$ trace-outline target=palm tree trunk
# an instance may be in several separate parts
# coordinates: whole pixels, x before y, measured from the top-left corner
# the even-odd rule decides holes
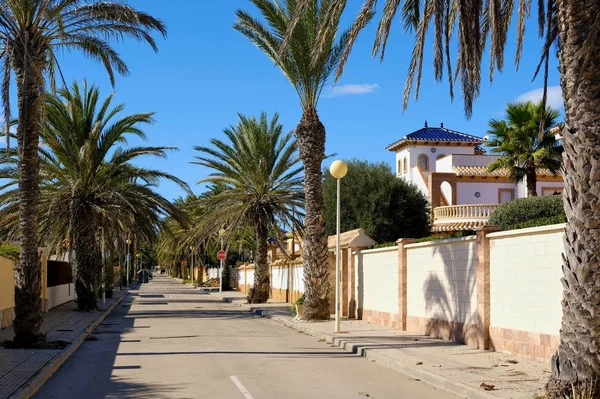
[[[94,223],[91,222],[93,216],[87,206],[78,202],[72,203],[71,224],[71,230],[72,240],[74,244],[75,262],[77,266],[77,275],[75,285],[75,289],[77,297],[76,301],[79,309],[84,311],[97,309],[96,293],[98,278],[98,273],[100,269],[100,255],[96,244]]]
[[[24,65],[20,55],[12,55],[18,60],[12,60],[16,75],[19,115],[18,119],[17,136],[19,153],[18,168],[20,246],[20,260],[15,266],[15,289],[14,293],[15,309],[15,318],[13,326],[15,335],[14,344],[19,347],[30,347],[44,342],[44,335],[40,333],[43,317],[43,310],[41,297],[42,289],[42,279],[40,259],[38,255],[38,211],[39,189],[39,157],[38,153],[39,137],[39,124],[44,88],[42,70],[33,59],[34,53],[27,56],[33,58]]]
[[[537,195],[537,176],[536,167],[534,166],[532,167],[528,167],[527,171],[526,172],[527,194],[528,197],[536,197]]]
[[[267,248],[268,230],[264,222],[257,222],[256,227],[256,239],[257,239],[254,263],[255,263],[254,282],[254,286],[250,291],[248,297],[248,303],[266,303],[269,296],[270,281],[269,274],[269,269],[267,261],[267,257],[268,247]]]
[[[600,144],[600,49],[598,40],[587,41],[594,26],[598,29],[600,10],[600,2],[596,0],[564,0],[558,2],[561,49],[559,55],[562,91],[566,107],[565,128],[561,134],[564,146],[563,167],[565,211],[568,221],[564,239],[565,249],[563,271],[563,312],[558,351],[551,363],[553,374],[547,387],[551,397],[559,397],[573,385],[592,384],[596,386],[596,395],[600,394],[600,356],[600,294],[598,288],[600,236],[597,231],[600,226],[600,160],[597,155]],[[587,64],[582,69],[582,60],[587,60]]]
[[[304,188],[305,196],[305,232],[303,250],[305,298],[303,318],[307,320],[328,320],[330,316],[328,295],[329,291],[327,247],[327,238],[324,225],[324,207],[322,185],[322,162],[325,156],[325,129],[318,116],[316,109],[309,108],[304,111],[301,121],[296,130],[300,157],[303,162],[305,182]]]

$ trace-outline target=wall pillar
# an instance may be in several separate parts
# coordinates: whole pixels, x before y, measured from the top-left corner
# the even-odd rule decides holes
[[[355,282],[356,278],[355,271],[355,261],[353,252],[358,249],[354,248],[349,248],[346,255],[347,269],[347,284],[348,299],[347,314],[348,318],[352,319],[356,319],[356,287]]]
[[[268,245],[268,257],[270,258],[269,262],[272,263],[274,263],[277,259],[277,245],[276,245],[270,244],[272,245]]]
[[[397,241],[398,245],[398,317],[398,329],[401,331],[406,331],[407,321],[407,250],[406,245],[414,243],[416,241],[411,238],[402,238]]]
[[[477,264],[476,269],[477,311],[477,332],[478,348],[488,350],[490,346],[489,327],[490,329],[490,251],[488,234],[501,230],[495,226],[483,226],[476,229]]]

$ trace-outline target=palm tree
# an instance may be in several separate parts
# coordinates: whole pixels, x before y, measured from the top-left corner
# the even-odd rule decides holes
[[[303,111],[303,115],[295,133],[298,141],[300,156],[304,166],[305,184],[304,188],[306,208],[304,252],[304,277],[306,300],[304,304],[306,319],[330,319],[328,295],[329,287],[328,276],[327,239],[324,226],[324,207],[322,187],[322,171],[321,164],[325,157],[325,129],[317,114],[317,105],[322,90],[336,69],[346,48],[348,31],[343,32],[336,38],[343,7],[334,7],[334,2],[327,0],[311,0],[306,3],[305,10],[299,10],[298,6],[301,2],[294,0],[251,0],[266,20],[266,25],[242,10],[237,10],[237,20],[234,27],[266,54],[281,70],[297,91]],[[304,16],[300,22],[292,24],[294,16],[300,11],[304,11]],[[284,36],[292,27],[294,32],[284,41]]]
[[[5,122],[10,121],[10,95],[9,91],[12,71],[15,73],[19,114],[18,118],[17,137],[19,152],[19,188],[20,192],[19,215],[21,251],[19,261],[16,265],[15,310],[14,330],[16,344],[25,347],[34,345],[44,338],[39,333],[42,321],[41,286],[41,267],[37,252],[39,161],[38,152],[39,126],[46,81],[54,88],[54,77],[61,74],[56,55],[59,50],[80,50],[88,57],[100,62],[105,66],[114,84],[114,70],[121,74],[128,74],[127,66],[116,51],[110,45],[109,40],[122,40],[125,36],[148,43],[156,51],[156,44],[150,34],[155,30],[165,36],[166,29],[162,22],[121,2],[97,0],[3,0],[0,4],[0,59],[2,71],[2,99]]]
[[[506,111],[506,120],[491,119],[489,123],[490,129],[488,133],[493,136],[486,144],[493,154],[502,155],[499,159],[493,162],[488,166],[488,170],[493,171],[501,168],[508,170],[510,178],[518,183],[526,178],[527,196],[537,196],[537,168],[546,168],[556,175],[561,167],[561,155],[563,151],[562,147],[550,130],[557,125],[557,121],[561,112],[549,108],[544,111],[542,102],[535,104],[528,102],[508,104]],[[542,118],[544,122],[544,135],[539,140],[539,128]]]
[[[269,295],[269,273],[267,261],[267,243],[269,228],[280,222],[290,222],[299,228],[302,224],[293,213],[293,209],[302,208],[302,182],[300,160],[296,151],[296,143],[291,132],[286,134],[282,133],[283,127],[278,121],[278,113],[269,122],[266,113],[262,113],[259,119],[239,115],[238,125],[223,130],[230,143],[215,139],[211,140],[212,147],[194,147],[200,154],[193,163],[208,167],[212,174],[199,182],[208,182],[219,188],[215,194],[206,197],[206,203],[210,212],[205,219],[206,226],[227,226],[230,234],[243,225],[251,225],[254,229],[256,238],[254,286],[248,297],[249,303],[265,303]]]
[[[563,287],[563,315],[558,352],[552,361],[553,374],[548,387],[550,396],[560,397],[574,385],[590,383],[600,389],[600,328],[600,317],[596,311],[600,306],[600,297],[596,293],[596,276],[600,267],[600,260],[596,248],[600,247],[600,237],[597,233],[598,222],[589,223],[600,219],[600,192],[596,191],[600,161],[597,154],[597,143],[600,136],[600,98],[598,91],[600,80],[600,2],[596,0],[537,0],[538,35],[545,37],[542,54],[536,73],[543,67],[544,79],[543,103],[545,104],[549,61],[553,44],[557,47],[562,94],[565,101],[565,122],[562,130],[565,209],[568,221],[566,228]],[[414,30],[416,38],[404,95],[404,108],[408,102],[414,81],[418,96],[427,32],[434,31],[434,72],[436,80],[441,80],[446,66],[451,98],[453,80],[460,76],[466,116],[471,116],[473,102],[479,94],[483,53],[488,44],[490,52],[489,77],[493,79],[494,71],[503,69],[506,39],[516,11],[516,33],[517,41],[515,63],[518,68],[525,33],[525,20],[530,16],[531,0],[501,0],[408,0],[403,1],[386,1],[382,11],[373,48],[373,55],[379,54],[383,59],[393,20],[399,10],[406,30]],[[363,5],[352,27],[346,51],[338,69],[339,74],[359,33],[376,13],[377,0],[364,0]],[[297,0],[297,11],[292,26],[305,18],[306,10],[313,0]],[[455,29],[458,33],[458,52],[454,73],[450,57]],[[344,7],[348,0],[331,0],[338,7]],[[292,37],[295,29],[290,29],[285,37]],[[330,31],[337,28],[331,23]]]
[[[67,236],[70,249],[70,260],[77,265],[77,275],[75,285],[78,307],[84,310],[96,308],[96,294],[99,290],[101,263],[100,242],[121,236],[123,231],[133,230],[138,241],[149,241],[156,235],[162,217],[166,215],[180,218],[181,212],[166,199],[153,190],[160,179],[169,179],[187,190],[187,185],[172,175],[153,169],[139,167],[131,163],[143,156],[166,157],[166,152],[175,148],[169,147],[125,147],[128,137],[146,138],[140,126],[152,123],[153,113],[134,114],[118,118],[124,105],[111,106],[112,95],[101,101],[99,90],[95,87],[84,84],[82,89],[74,82],[71,91],[62,88],[57,95],[47,95],[44,122],[40,131],[43,145],[39,148],[41,177],[40,233],[45,242],[56,247]],[[9,211],[19,206],[19,190],[14,188],[1,195],[0,208]],[[5,174],[0,176],[12,178],[13,187],[17,180],[17,170],[4,168]]]

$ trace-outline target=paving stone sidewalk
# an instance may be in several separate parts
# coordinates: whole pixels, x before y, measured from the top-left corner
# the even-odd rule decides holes
[[[26,398],[32,395],[46,380],[77,348],[93,330],[123,299],[128,291],[115,291],[112,299],[106,299],[106,304],[99,300],[100,310],[89,312],[82,312],[76,311],[76,304],[72,301],[55,308],[44,314],[42,329],[48,341],[63,341],[69,344],[63,349],[6,349],[0,346],[0,399],[13,398]],[[13,339],[14,335],[13,328],[0,329],[0,342]]]
[[[542,393],[544,385],[550,375],[550,365],[510,355],[496,352],[480,350],[414,333],[404,332],[356,320],[342,320],[343,333],[333,334],[334,321],[306,323],[293,320],[290,309],[290,304],[280,303],[268,303],[260,306],[248,305],[243,294],[235,292],[226,292],[221,295],[212,294],[285,325],[397,370],[411,377],[456,394],[462,397],[484,399],[533,398]],[[482,383],[495,386],[492,391],[487,391],[480,387]]]

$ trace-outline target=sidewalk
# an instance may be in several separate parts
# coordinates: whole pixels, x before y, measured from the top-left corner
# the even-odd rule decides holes
[[[6,349],[0,346],[0,399],[13,398],[30,398],[44,383],[67,359],[84,341],[85,339],[127,295],[127,291],[114,291],[114,298],[107,299],[105,305],[100,298],[98,303],[101,310],[90,312],[77,312],[75,302],[66,303],[45,313],[42,328],[42,332],[46,334],[47,341],[63,341],[69,344],[63,349]],[[6,340],[12,340],[14,336],[13,328],[9,327],[0,331],[0,343]]]
[[[294,321],[291,316],[290,304],[280,303],[271,303],[253,306],[247,304],[244,294],[236,292],[225,292],[221,298],[285,325],[372,360],[436,387],[467,398],[485,399],[512,398],[533,398],[538,394],[542,394],[544,386],[550,374],[550,365],[510,355],[489,351],[484,351],[421,335],[398,331],[393,329],[355,320],[342,320],[342,329],[345,333],[333,334],[334,325],[333,321],[311,323]],[[482,383],[495,386],[493,390],[487,391],[481,388]],[[220,298],[219,294],[210,294]]]

